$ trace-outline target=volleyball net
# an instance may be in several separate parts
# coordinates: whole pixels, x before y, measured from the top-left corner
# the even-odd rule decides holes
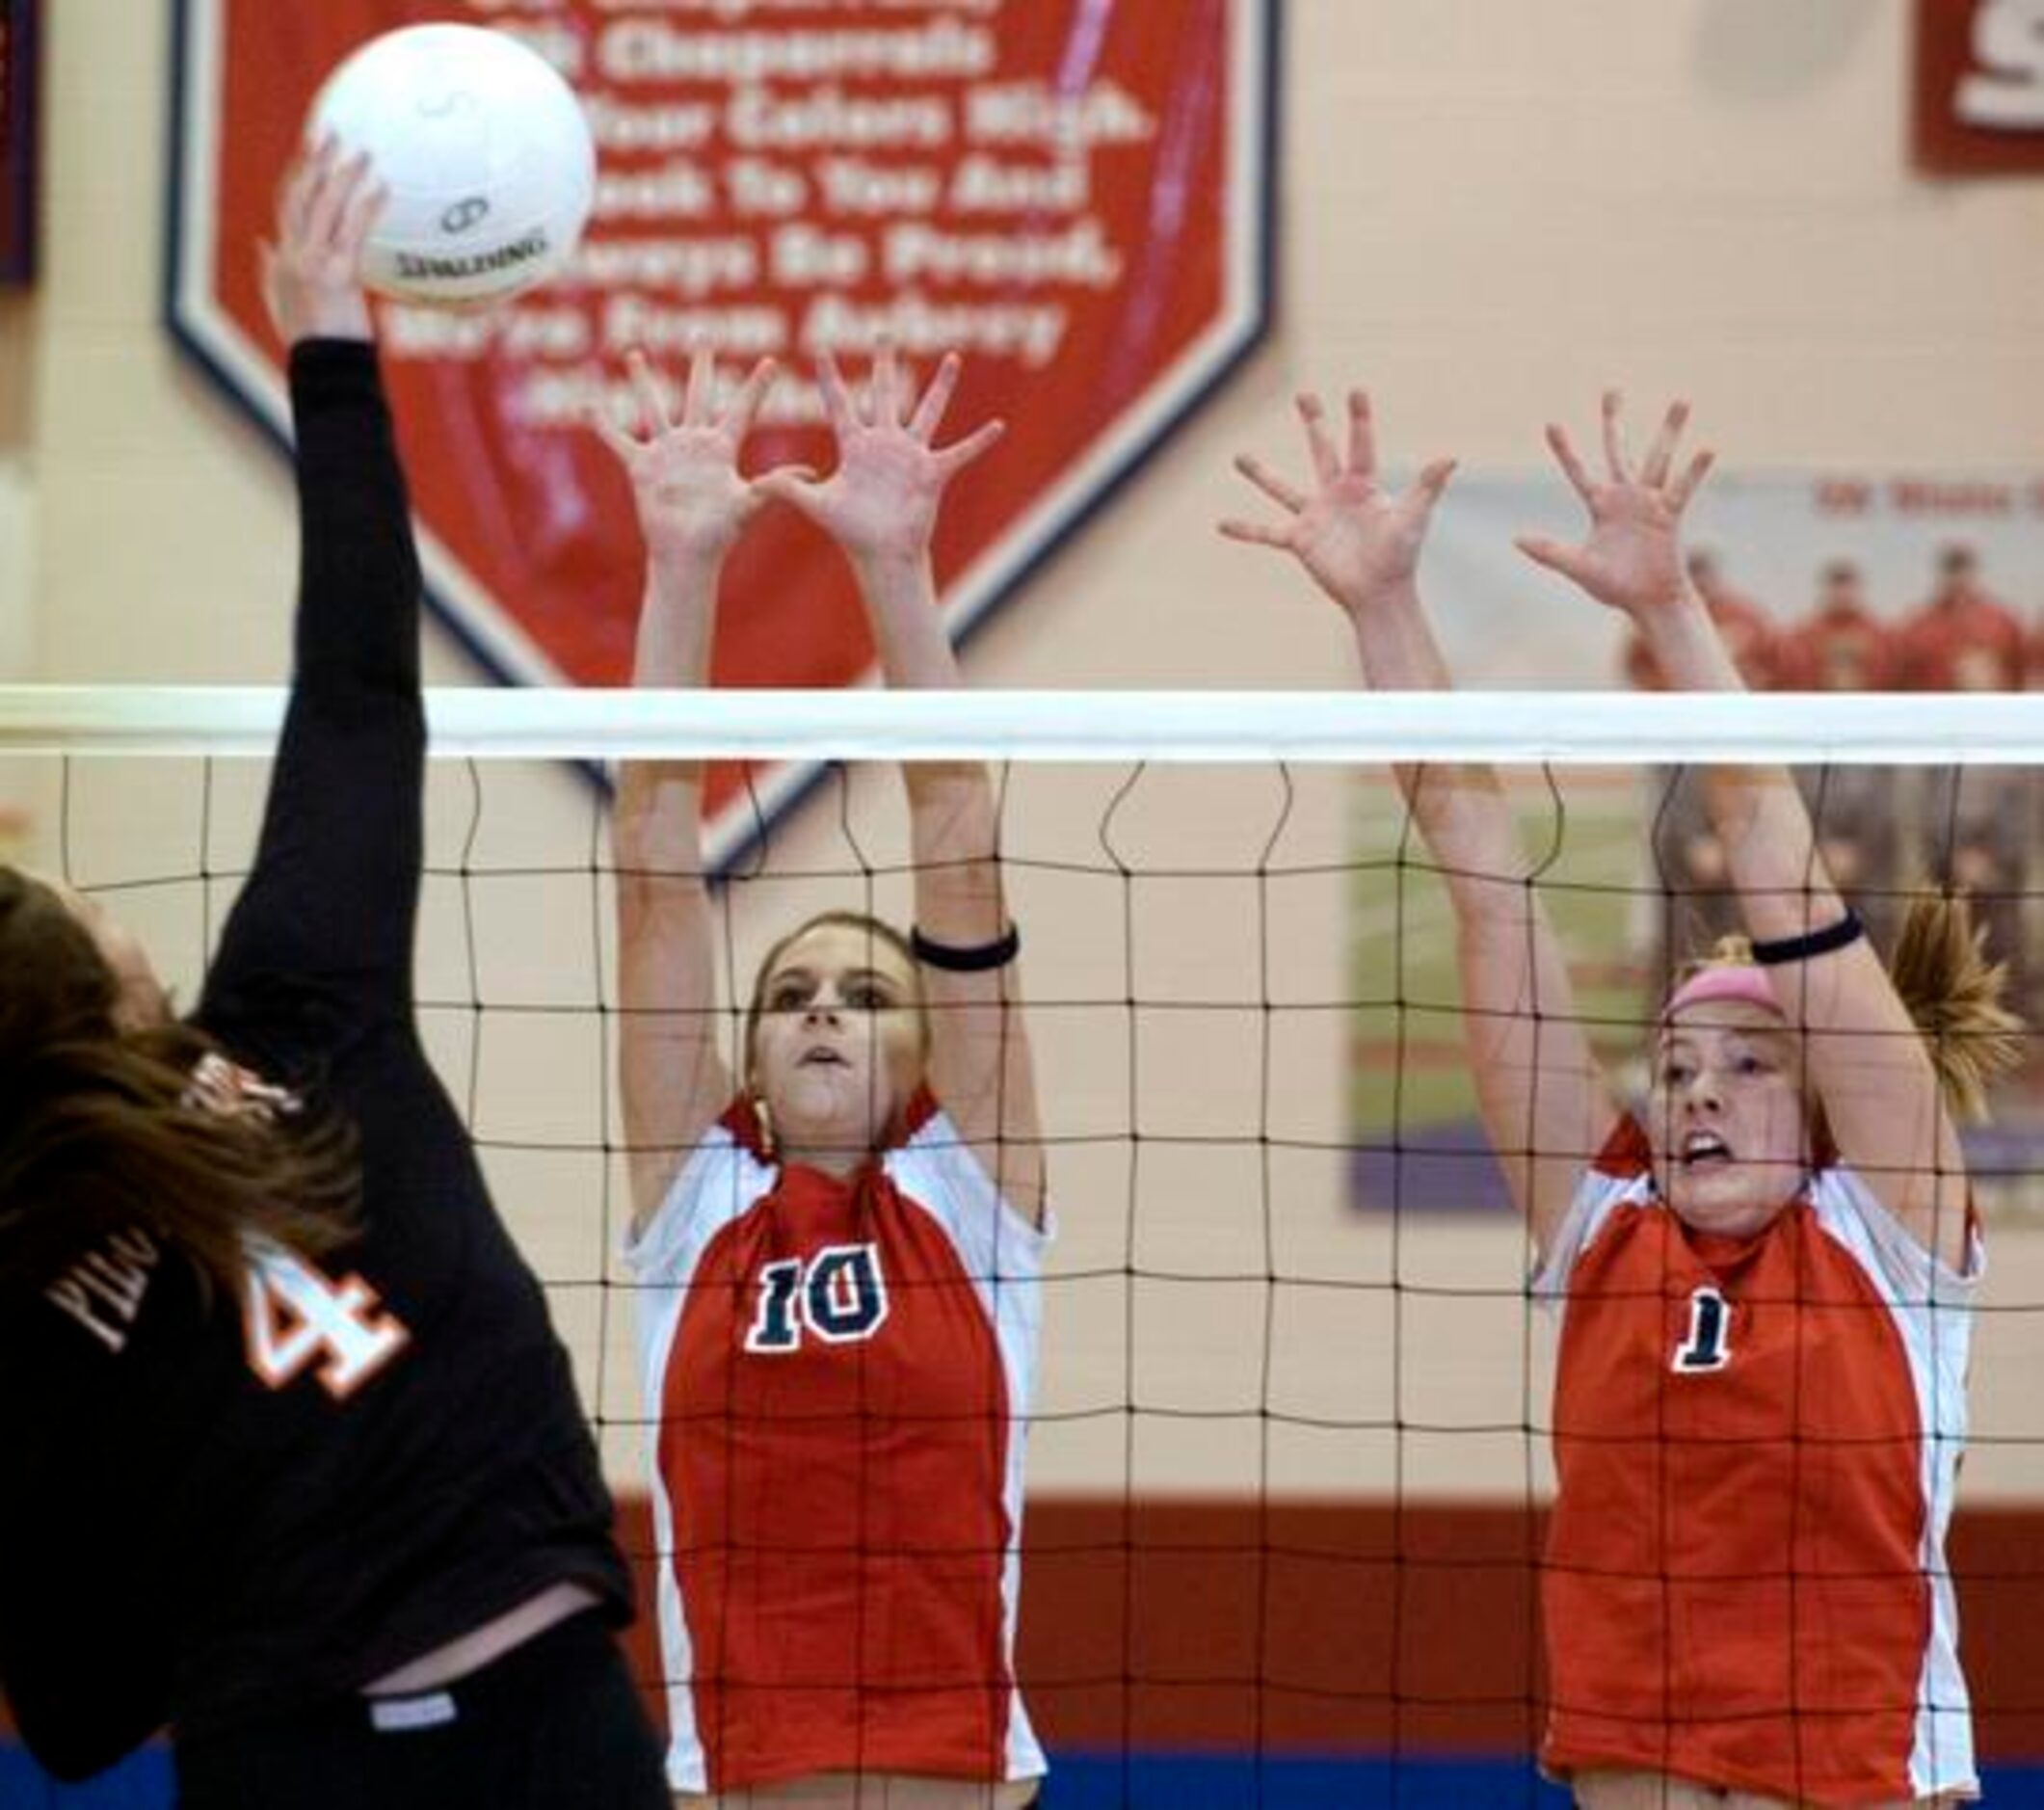
[[[1714,761],[1783,760],[1796,767],[1841,879],[1880,939],[1916,890],[1967,888],[2027,1018],[2044,1024],[2036,904],[2044,885],[2044,702],[2010,696],[1647,697],[1616,694],[435,693],[418,992],[427,1046],[469,1120],[501,1210],[546,1288],[616,1487],[643,1500],[648,1445],[621,1244],[628,1213],[613,1072],[618,1007],[604,766],[648,756],[801,763],[809,796],[775,821],[744,804],[790,783],[757,774],[723,836],[714,907],[728,1051],[760,953],[813,911],[850,906],[906,924],[913,879],[895,760],[979,756],[997,765],[1005,886],[1020,929],[1057,1237],[1045,1288],[1043,1372],[1030,1418],[1021,1673],[1052,1761],[1096,1768],[1096,1802],[1142,1801],[1142,1756],[1206,1754],[1235,1770],[1202,1801],[1285,1802],[1287,1767],[1405,1767],[1493,1757],[1507,1769],[1456,1801],[1534,1802],[1527,1756],[1545,1718],[1537,1583],[1551,1466],[1552,1324],[1527,1297],[1528,1245],[1474,1118],[1446,894],[1386,763],[1489,760],[1503,769],[1594,1046],[1634,1086],[1669,966],[1737,920],[1697,801],[1698,770]],[[252,852],[280,692],[0,689],[0,793],[16,861],[61,873],[130,922],[187,1003]],[[1994,1264],[1977,1343],[1970,1450],[1953,1546],[1983,1753],[2044,1751],[2044,1703],[2023,1660],[2044,1595],[2044,1417],[2028,1383],[2044,1341],[2044,1072],[2027,1064],[1968,1146]],[[633,1511],[634,1557],[650,1563],[650,1526]]]

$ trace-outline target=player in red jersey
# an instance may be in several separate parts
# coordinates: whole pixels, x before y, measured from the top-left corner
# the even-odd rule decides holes
[[[1933,900],[1912,916],[1890,976],[1824,875],[1801,795],[1782,768],[1716,769],[1709,794],[1752,937],[1676,989],[1653,1029],[1653,1083],[1643,1119],[1621,1105],[1583,1034],[1565,965],[1495,772],[1468,765],[1402,769],[1399,778],[1454,903],[1469,1051],[1484,1122],[1538,1250],[1534,1290],[1561,1313],[1553,1439],[1559,1483],[1543,1579],[1552,1690],[1542,1760],[1590,1807],[1925,1804],[1978,1793],[1943,1542],[1964,1427],[1964,1370],[1979,1255],[1954,1121],[2017,1041],[1963,910]],[[1301,401],[1315,475],[1296,487],[1253,459],[1240,467],[1286,514],[1279,523],[1226,522],[1231,538],[1290,551],[1349,616],[1370,683],[1444,689],[1450,679],[1420,603],[1416,573],[1427,522],[1452,469],[1434,463],[1402,496],[1379,488],[1368,404],[1356,395],[1343,451],[1311,397]],[[1635,624],[1673,684],[1737,691],[1739,676],[1680,564],[1679,522],[1710,459],[1675,465],[1686,409],[1677,404],[1636,471],[1621,446],[1615,395],[1605,402],[1605,472],[1594,477],[1558,428],[1549,439],[1591,519],[1581,546],[1526,541],[1522,548]],[[1920,1035],[1906,999],[1942,1013],[1936,1040]]]
[[[1779,658],[1780,689],[1858,692],[1890,689],[1898,680],[1901,649],[1896,632],[1874,615],[1866,599],[1864,575],[1854,560],[1838,559],[1827,562],[1819,572],[1818,596],[1810,615],[1792,625],[1781,637]]]
[[[633,761],[621,770],[614,824],[619,879],[622,1089],[635,1201],[629,1259],[641,1284],[642,1378],[655,1423],[654,1493],[671,1731],[669,1782],[689,1802],[998,1809],[1029,1802],[1045,1764],[1012,1678],[1023,1427],[1035,1381],[1046,1187],[1036,1101],[996,848],[997,813],[989,775],[977,762],[906,762],[916,926],[906,935],[862,913],[830,914],[797,927],[766,952],[753,986],[734,1075],[719,1046],[713,930],[701,849],[700,764]],[[886,678],[898,687],[958,684],[958,667],[937,609],[929,546],[945,484],[999,434],[991,422],[944,449],[933,444],[960,368],[947,357],[919,399],[884,347],[867,396],[854,398],[828,359],[818,372],[839,459],[827,482],[790,470],[742,478],[739,450],[772,372],[763,361],[721,407],[713,359],[697,351],[678,420],[668,414],[644,359],[633,359],[641,432],[603,431],[632,480],[649,563],[635,678],[644,686],[704,683],[719,569],[755,509],[770,498],[796,506],[836,539],[856,569]]]
[[[2003,691],[2023,689],[2026,649],[2022,626],[2016,615],[1985,587],[1980,578],[1978,555],[1971,546],[1954,543],[1940,549],[1937,565],[1937,585],[1931,597],[1901,626],[1898,684],[1921,690]]]

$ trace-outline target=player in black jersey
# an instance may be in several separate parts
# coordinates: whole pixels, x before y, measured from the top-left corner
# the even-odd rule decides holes
[[[657,1746],[613,1637],[631,1599],[593,1444],[541,1291],[491,1206],[467,1133],[430,1068],[414,1027],[410,968],[421,868],[424,732],[418,664],[419,572],[358,266],[379,198],[362,168],[324,147],[287,175],[264,269],[273,316],[288,347],[303,532],[295,679],[253,870],[226,924],[195,1018],[177,1024],[134,942],[66,888],[0,872],[0,1680],[29,1748],[63,1777],[95,1772],[168,1723],[184,1810],[667,1805]]]

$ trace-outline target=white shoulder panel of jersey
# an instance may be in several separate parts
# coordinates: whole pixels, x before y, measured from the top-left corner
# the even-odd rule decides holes
[[[942,1223],[972,1279],[1034,1279],[1041,1273],[1043,1258],[1053,1235],[1049,1221],[1039,1228],[1005,1200],[948,1115],[939,1109],[900,1148],[887,1155],[887,1172],[903,1194]]]
[[[681,1166],[660,1207],[635,1238],[628,1236],[621,1254],[641,1282],[686,1284],[706,1245],[718,1232],[750,1210],[773,1185],[778,1170],[743,1148],[721,1122],[706,1131]]]
[[[1852,1253],[1891,1305],[1904,1304],[1964,1307],[1973,1303],[1984,1271],[1984,1250],[1977,1233],[1971,1242],[1967,1271],[1962,1275],[1937,1260],[1883,1205],[1855,1171],[1843,1165],[1820,1170],[1811,1188],[1812,1207],[1823,1231]]]
[[[1593,1165],[1586,1170],[1552,1242],[1530,1279],[1529,1289],[1536,1299],[1551,1307],[1564,1300],[1573,1267],[1622,1204],[1645,1205],[1654,1198],[1652,1175],[1644,1170],[1633,1175],[1613,1175]]]

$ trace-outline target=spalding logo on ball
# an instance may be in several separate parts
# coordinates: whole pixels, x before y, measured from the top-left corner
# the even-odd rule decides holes
[[[571,88],[541,55],[512,37],[486,28],[455,24],[424,24],[392,31],[362,45],[335,69],[313,101],[307,123],[308,141],[332,135],[350,152],[366,152],[390,198],[364,251],[363,280],[385,296],[430,305],[470,305],[508,298],[555,275],[572,254],[594,201],[597,156],[586,118]]]

